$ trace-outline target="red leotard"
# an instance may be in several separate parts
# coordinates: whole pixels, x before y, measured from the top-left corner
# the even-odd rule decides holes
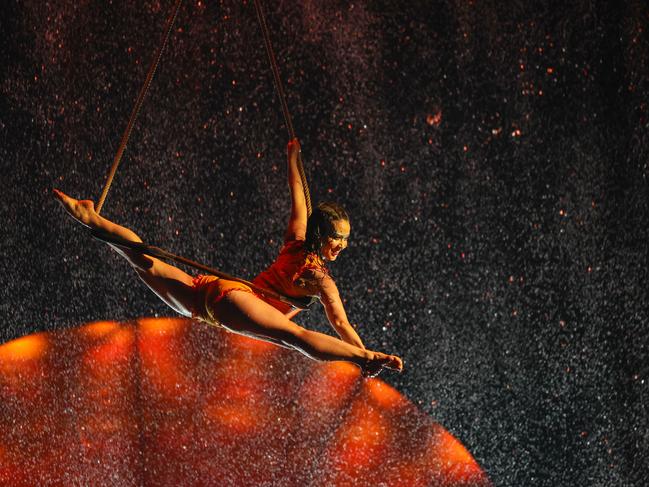
[[[253,280],[254,284],[263,288],[270,289],[282,295],[292,297],[319,296],[319,287],[317,281],[305,271],[320,271],[326,275],[329,275],[324,262],[315,252],[307,252],[304,248],[304,240],[292,240],[285,243],[273,264]],[[285,313],[292,309],[291,305],[263,296],[259,296],[279,310]]]

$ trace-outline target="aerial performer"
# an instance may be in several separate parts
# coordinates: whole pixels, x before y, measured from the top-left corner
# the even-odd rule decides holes
[[[291,212],[284,238],[284,245],[273,264],[253,280],[254,286],[249,286],[244,283],[211,275],[191,275],[177,267],[131,247],[114,243],[109,240],[137,243],[143,242],[135,232],[100,216],[92,200],[77,200],[56,189],[52,191],[69,215],[82,224],[108,237],[105,241],[132,266],[143,282],[164,302],[178,313],[236,333],[263,340],[297,350],[318,361],[348,361],[359,366],[364,376],[375,376],[384,368],[401,371],[404,365],[398,356],[368,350],[348,320],[338,289],[326,266],[326,261],[334,261],[347,246],[350,230],[349,216],[339,204],[327,202],[320,203],[309,216],[297,163],[301,146],[296,138],[288,143],[288,178],[291,200]],[[301,310],[257,291],[258,288],[266,288],[282,295],[298,298],[310,296],[318,298],[324,307],[328,320],[340,338],[306,329],[290,320]]]

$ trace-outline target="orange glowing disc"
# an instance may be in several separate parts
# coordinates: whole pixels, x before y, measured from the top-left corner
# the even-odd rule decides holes
[[[148,318],[127,323],[99,322],[71,329],[28,336],[0,345],[0,486],[66,485],[255,486],[263,485],[300,486],[489,486],[490,481],[461,443],[422,413],[394,389],[378,379],[362,380],[356,367],[343,362],[316,363],[295,352],[182,319]]]

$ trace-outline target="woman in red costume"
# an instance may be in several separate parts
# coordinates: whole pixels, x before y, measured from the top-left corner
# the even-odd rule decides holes
[[[400,357],[367,350],[348,320],[335,283],[327,271],[324,261],[334,261],[346,247],[350,231],[349,219],[343,208],[333,203],[321,203],[308,219],[305,197],[297,166],[297,159],[300,147],[296,138],[288,144],[288,176],[292,205],[291,215],[284,238],[284,245],[276,261],[254,280],[254,284],[290,297],[317,296],[323,304],[328,319],[340,338],[308,330],[290,320],[298,311],[283,303],[257,294],[245,284],[211,276],[191,276],[180,269],[155,258],[124,247],[108,244],[128,261],[148,287],[173,309],[182,315],[195,318],[237,333],[272,342],[282,346],[295,349],[316,360],[342,360],[354,363],[360,367],[365,375],[375,375],[385,367],[401,371],[403,365]],[[86,226],[129,241],[143,242],[134,232],[97,214],[92,201],[74,199],[55,189],[54,194],[71,216]]]

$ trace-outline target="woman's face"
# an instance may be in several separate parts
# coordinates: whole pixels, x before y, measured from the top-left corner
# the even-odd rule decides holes
[[[332,222],[333,232],[327,237],[323,239],[322,245],[320,253],[323,258],[328,261],[334,261],[342,250],[346,248],[348,244],[348,240],[350,232],[350,223],[346,220],[336,220]]]

